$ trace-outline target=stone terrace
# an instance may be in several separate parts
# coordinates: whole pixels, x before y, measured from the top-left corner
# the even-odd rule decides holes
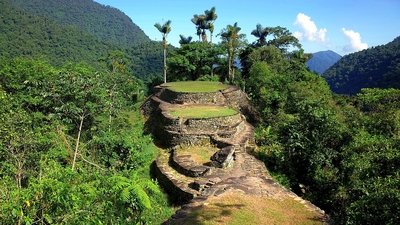
[[[154,93],[142,106],[143,113],[147,119],[145,128],[154,135],[157,142],[166,148],[162,150],[154,165],[154,173],[159,182],[176,202],[188,203],[171,218],[165,224],[176,224],[191,211],[191,207],[206,203],[209,196],[217,196],[229,191],[271,198],[289,197],[299,202],[324,222],[327,218],[324,212],[309,202],[302,199],[275,182],[269,174],[264,164],[248,153],[255,148],[253,128],[246,120],[245,114],[249,112],[250,106],[244,93],[234,86],[227,86],[226,89],[214,92],[183,93],[170,90],[166,87],[157,86]],[[198,105],[212,105],[220,107],[228,106],[235,109],[238,113],[230,116],[206,118],[191,118],[170,116],[169,110],[178,107],[194,107]],[[202,164],[195,161],[191,155],[180,155],[178,150],[187,146],[195,147],[204,145],[215,146],[215,153],[210,157],[210,161]]]

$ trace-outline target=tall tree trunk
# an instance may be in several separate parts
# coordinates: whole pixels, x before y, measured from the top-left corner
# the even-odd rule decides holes
[[[166,74],[167,70],[166,61],[166,49],[167,47],[166,38],[164,34],[163,39],[163,46],[164,50],[163,48],[164,62],[163,68],[164,72],[164,83],[166,83]]]
[[[109,114],[109,120],[108,131],[111,132],[112,122],[112,116],[114,108],[114,91],[117,85],[118,84],[114,84],[111,89],[109,95],[110,99]]]
[[[164,72],[164,83],[168,82],[166,80],[166,78],[167,67],[166,64],[166,48],[164,48],[164,70],[163,68]]]
[[[234,69],[234,66],[232,65],[232,82],[234,81],[235,78],[235,69]],[[233,62],[233,59],[232,59],[232,62]],[[233,63],[232,63],[233,64]]]
[[[109,115],[109,119],[108,123],[109,121],[108,127],[108,131],[111,132],[112,115],[113,105],[113,94],[111,90],[110,96],[110,100]]]
[[[81,116],[80,118],[80,122],[77,138],[75,148],[73,162],[72,166],[72,170],[74,170],[76,162],[76,160],[78,152],[80,140],[81,133],[84,119],[84,116]]]
[[[206,32],[204,29],[201,35],[202,39],[203,42],[207,42],[207,37]]]
[[[22,188],[22,184],[23,170],[23,164],[20,159],[17,159],[17,172],[16,176],[18,188],[20,189]]]
[[[228,53],[228,76],[230,81],[231,79],[231,69],[232,65],[231,64],[231,54],[229,50]]]
[[[109,120],[108,131],[111,132],[111,128],[112,118],[112,106],[110,106],[109,113]]]

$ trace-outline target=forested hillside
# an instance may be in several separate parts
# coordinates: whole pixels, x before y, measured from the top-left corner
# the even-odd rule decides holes
[[[309,69],[319,74],[322,74],[339,60],[341,59],[341,56],[335,52],[334,52],[330,50],[326,51],[322,51],[318,52],[312,54],[312,57],[308,60],[306,64]]]
[[[355,94],[359,92],[361,88],[370,88],[374,87],[379,88],[400,88],[400,37],[398,37],[391,42],[385,45],[375,47],[351,54],[345,56],[333,66],[323,74],[334,92],[342,94]]]
[[[92,35],[88,33],[71,26],[61,26],[55,22],[47,18],[31,14],[16,8],[11,5],[8,0],[0,0],[1,17],[0,22],[0,56],[6,58],[13,58],[17,56],[42,57],[51,60],[52,64],[59,65],[67,61],[76,62],[84,61],[93,65],[93,66],[100,67],[98,59],[107,57],[107,51],[113,49],[113,46],[100,41]]]
[[[12,4],[17,7],[25,10],[35,15],[42,16],[53,20],[59,24],[64,25],[69,25],[77,27],[91,34],[96,37],[101,41],[115,45],[119,45],[126,47],[145,42],[151,41],[137,25],[133,23],[131,19],[119,10],[108,6],[104,6],[91,0],[54,0],[50,1],[46,0],[11,0]]]
[[[107,69],[107,64],[105,60],[111,51],[120,51],[124,53],[128,69],[138,77],[149,78],[160,75],[162,59],[161,44],[149,40],[139,28],[131,22],[129,18],[117,9],[106,7],[92,1],[79,1],[75,0],[65,1],[20,1],[0,0],[0,9],[1,13],[0,22],[0,57],[11,58],[18,56],[39,57],[47,60],[56,66],[69,62],[85,62],[98,69]],[[88,14],[87,9],[92,13]],[[100,21],[110,21],[105,23]]]

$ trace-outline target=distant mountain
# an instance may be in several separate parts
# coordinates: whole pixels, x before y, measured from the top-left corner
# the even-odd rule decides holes
[[[373,87],[382,88],[400,88],[400,37],[397,38],[385,45],[374,47],[358,52],[351,54],[345,56],[323,74],[334,92],[342,94],[355,94],[360,91],[361,88]]]
[[[59,24],[54,21],[42,16],[35,15],[17,7],[12,4],[13,0],[0,0],[0,57],[10,58],[21,57],[35,57],[46,58],[54,65],[60,65],[69,62],[85,62],[97,67],[99,58],[105,58],[109,49],[115,48],[111,44],[107,44],[90,34],[76,27],[70,26],[64,26]]]
[[[91,0],[11,0],[12,4],[18,8],[23,9],[35,15],[41,16],[53,20],[59,24],[74,26],[91,34],[100,40],[107,43],[119,45],[126,47],[136,44],[151,41],[140,28],[126,15],[118,9],[111,7],[102,5]]]
[[[322,74],[333,65],[338,61],[340,60],[342,56],[333,51],[329,50],[325,51],[323,51],[317,52],[312,54],[312,59],[308,60],[306,64],[309,69],[319,74]]]
[[[60,65],[69,62],[85,62],[99,69],[105,69],[105,60],[110,51],[117,50],[124,52],[128,58],[132,73],[140,77],[145,78],[156,76],[162,73],[162,44],[150,40],[139,27],[132,22],[127,16],[117,9],[102,5],[90,0],[0,0],[0,58],[29,57],[39,57],[44,58],[54,65]]]

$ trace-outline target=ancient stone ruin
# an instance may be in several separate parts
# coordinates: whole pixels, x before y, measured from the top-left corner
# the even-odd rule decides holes
[[[325,216],[323,212],[309,202],[305,201],[275,182],[269,174],[264,164],[249,153],[256,148],[254,138],[253,127],[245,118],[251,118],[251,108],[245,94],[238,88],[234,86],[229,86],[214,92],[201,92],[191,93],[174,91],[168,88],[168,83],[156,87],[154,92],[141,107],[146,119],[146,129],[154,135],[156,141],[163,149],[154,164],[154,173],[158,181],[174,200],[181,203],[189,203],[187,207],[183,207],[168,223],[172,224],[181,217],[185,217],[185,212],[190,210],[190,205],[199,202],[206,201],[208,196],[220,195],[225,192],[234,190],[246,194],[273,197],[288,196],[299,201],[307,208],[316,212],[321,218]],[[202,110],[207,116],[203,117],[175,115],[173,111],[188,108],[196,112]],[[212,116],[214,111],[223,110],[228,108],[234,112],[229,114],[221,116]]]

